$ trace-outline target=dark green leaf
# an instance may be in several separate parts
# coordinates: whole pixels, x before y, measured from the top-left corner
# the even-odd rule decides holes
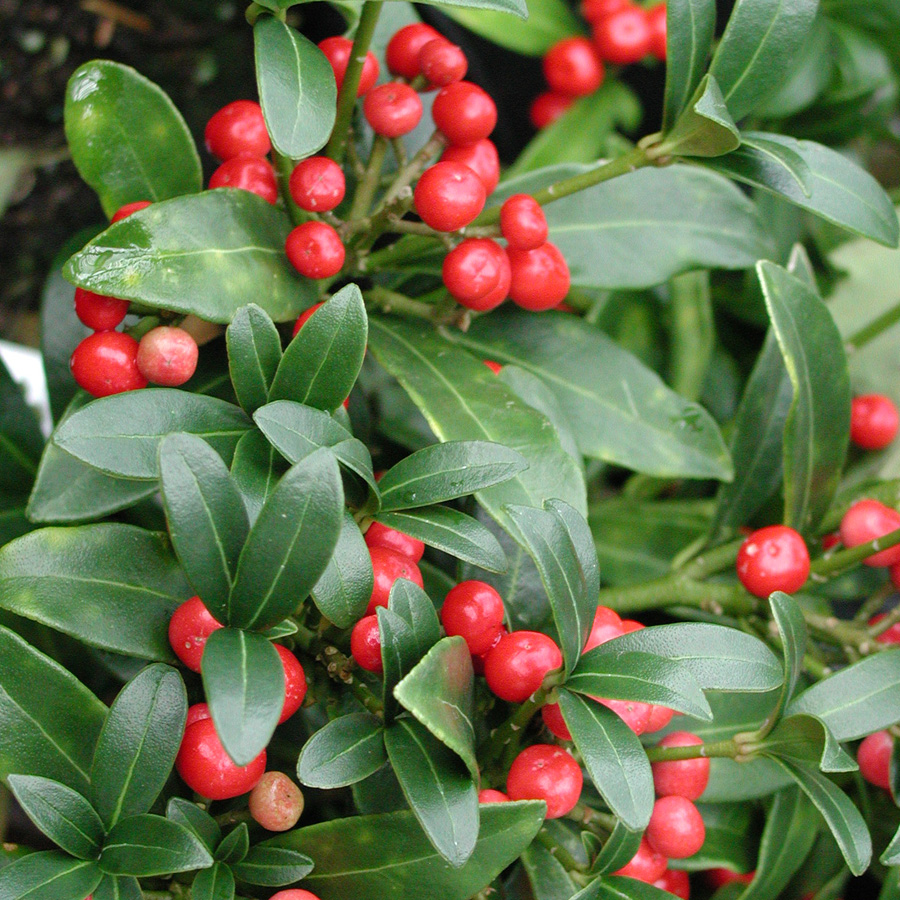
[[[26,493],[35,477],[38,461],[41,457],[44,441],[34,410],[26,403],[22,388],[12,377],[0,359],[0,420],[2,424],[0,431],[0,490],[9,493]]]
[[[74,72],[68,83],[65,101],[65,131],[72,158],[82,177],[98,194],[105,213],[110,216],[125,204],[137,201],[159,201],[202,190],[202,171],[198,154],[187,126],[167,95],[156,85],[130,67],[108,60],[94,60],[83,65]]]
[[[251,426],[251,422],[238,407],[213,397],[174,389],[160,388],[123,393],[95,400],[66,419],[55,432],[54,441],[65,451],[107,474],[134,479],[154,480],[159,477],[158,452],[161,439],[170,433],[185,432],[203,437],[220,455],[229,460],[239,439]]]
[[[381,642],[381,652],[383,668],[383,687],[384,721],[389,724],[399,711],[398,705],[393,693],[394,688],[413,668],[420,658],[417,653],[418,643],[410,625],[399,615],[388,608],[378,607],[376,612]]]
[[[213,866],[198,873],[191,884],[191,894],[192,900],[233,900],[235,893],[235,881],[229,866],[221,863],[215,863]]]
[[[267,127],[275,150],[287,157],[297,159],[307,156],[324,147],[331,133],[335,117],[337,94],[334,73],[328,60],[318,47],[302,35],[274,17],[264,16],[258,19],[254,27],[256,74],[261,104]]]
[[[328,451],[314,453],[297,463],[284,475],[262,509],[250,533],[240,558],[229,604],[229,623],[239,628],[262,628],[275,624],[290,614],[309,593],[324,571],[334,551],[340,533],[344,506],[343,490],[336,461]]]
[[[593,882],[577,894],[573,896],[570,900],[671,900],[672,894],[653,885],[626,876],[607,876]]]
[[[528,5],[528,19],[520,21],[503,12],[493,11],[484,7],[473,9],[458,5],[443,4],[442,12],[468,29],[494,43],[525,55],[541,56],[560,40],[569,37],[578,30],[579,24],[570,7],[561,0],[532,0]]]
[[[220,842],[222,835],[220,827],[209,813],[195,804],[178,797],[171,797],[168,802],[166,809],[166,816],[191,830],[204,844],[212,853]]]
[[[307,876],[313,870],[313,860],[296,850],[276,845],[269,841],[263,844],[256,845],[240,863],[233,864],[231,868],[237,879],[251,884],[276,887],[291,884]]]
[[[249,524],[242,498],[220,456],[204,440],[188,434],[171,434],[160,443],[159,456],[161,490],[171,541],[193,589],[216,618],[222,622],[228,614],[228,600],[241,550],[249,532]]]
[[[289,344],[279,365],[269,392],[269,401],[288,400],[324,410],[333,410],[339,407],[349,394],[360,371],[365,353],[368,329],[365,308],[361,292],[356,285],[350,283],[317,309]]]
[[[113,827],[121,819],[147,812],[161,791],[171,772],[182,739],[187,711],[187,698],[184,685],[179,674],[168,666],[152,665],[145,668],[124,687],[111,707],[96,747],[91,770],[91,786],[94,805],[107,828]]]
[[[0,626],[0,777],[15,773],[51,777],[81,791],[88,789],[91,758],[106,712],[106,707],[70,673],[56,662],[39,652],[11,631]]]
[[[116,876],[104,874],[103,879],[92,894],[93,900],[143,900],[144,896],[141,890],[140,884],[137,879],[130,876]]]
[[[600,572],[596,550],[590,528],[584,517],[563,501],[552,499],[546,502],[545,507],[556,515],[560,519],[568,534],[585,578],[586,588],[586,596],[591,603],[598,595],[600,588]]]
[[[578,891],[574,883],[566,870],[549,849],[536,840],[522,854],[521,861],[527,875],[535,900],[569,900]]]
[[[220,842],[214,855],[217,861],[231,864],[240,862],[246,857],[250,849],[249,832],[246,822],[241,822]]]
[[[383,725],[380,719],[367,712],[359,712],[339,717],[314,734],[304,745],[297,764],[297,776],[301,783],[310,787],[330,789],[348,786],[364,779],[381,767],[387,761],[383,738]]]
[[[729,154],[705,164],[719,172],[741,182],[781,195],[799,199],[806,198],[803,202],[809,203],[811,171],[803,157],[788,146],[768,140],[768,135],[747,133],[742,136],[742,145]]]
[[[587,700],[561,689],[559,703],[565,722],[580,753],[593,783],[613,813],[632,831],[642,831],[648,823],[654,804],[653,780],[650,764],[638,738],[617,714],[600,703]]]
[[[769,600],[773,620],[777,627],[781,643],[784,662],[784,682],[778,704],[773,715],[773,721],[778,721],[793,695],[803,670],[803,663],[807,648],[808,634],[803,613],[799,605],[793,598],[781,591],[776,591],[770,595]]]
[[[743,871],[751,869],[755,858],[759,835],[754,827],[753,806],[744,802],[731,803],[696,804],[706,827],[706,837],[700,850],[690,858],[679,862],[679,866],[689,871],[701,871],[706,869],[723,867]]]
[[[900,865],[900,829],[894,835],[890,842],[881,855],[879,860],[883,866],[895,866]]]
[[[103,873],[95,862],[77,860],[65,854],[54,851],[48,851],[29,854],[0,869],[0,900],[80,900],[90,894],[101,880]]]
[[[172,654],[167,635],[168,623],[177,606],[192,595],[165,535],[122,524],[107,523],[70,528],[45,528],[18,539],[0,549],[0,607],[69,634],[90,645],[146,659],[171,660]]]
[[[664,132],[670,130],[693,95],[705,72],[716,24],[716,5],[714,0],[670,0],[667,4],[667,55],[663,125]]]
[[[284,671],[280,658],[269,640],[261,635],[230,628],[216,630],[209,638],[202,657],[202,673],[205,692],[217,733],[227,753],[238,766],[248,765],[268,744],[281,714],[285,695]]]
[[[619,818],[612,833],[606,841],[591,867],[591,874],[602,875],[617,871],[630,861],[638,851],[642,837],[642,832],[629,830]]]
[[[399,719],[386,729],[384,737],[389,759],[411,808],[434,846],[451,865],[458,868],[470,858],[476,843],[479,827],[479,810],[477,790],[471,776],[458,757],[418,722],[412,719]]]
[[[269,390],[282,357],[281,339],[269,315],[256,304],[251,303],[238,309],[226,331],[230,377],[240,405],[250,415],[267,401]]]
[[[524,0],[426,0],[427,3],[443,7],[459,7],[472,8],[478,11],[499,11],[506,14],[512,13],[522,19],[521,25],[525,25],[524,19],[529,14]],[[515,22],[509,15],[504,15],[505,19]]]
[[[231,467],[231,475],[242,496],[250,524],[254,524],[265,502],[274,490],[281,476],[287,467],[279,453],[259,430],[253,429],[243,435],[236,445],[235,452]]]
[[[821,719],[807,714],[797,714],[782,718],[764,741],[763,752],[767,755],[785,758],[791,760],[811,763],[825,772],[844,772],[857,770],[857,764],[853,758],[844,751],[834,736]]]
[[[333,554],[321,576],[310,591],[316,605],[323,615],[340,628],[350,627],[363,615],[372,592],[374,581],[372,565],[363,537],[353,516],[344,512],[340,534]]]
[[[109,874],[145,877],[174,873],[210,867],[213,862],[212,856],[197,836],[187,828],[169,819],[153,815],[139,815],[130,818],[122,819],[108,834],[100,859],[100,867]]]
[[[300,278],[283,251],[291,225],[286,213],[251,192],[228,187],[155,204],[112,225],[68,261],[63,274],[71,281],[92,291],[137,301],[144,305],[198,316],[209,321],[227,323],[244,305],[255,301],[276,321],[287,321],[313,302],[316,282]]]
[[[421,587],[402,577],[394,582],[390,590],[388,608],[402,618],[410,628],[415,644],[414,652],[417,659],[422,658],[441,637],[441,626],[433,602]]]
[[[670,130],[665,134],[660,147],[660,153],[664,150],[666,154],[685,157],[716,157],[724,155],[741,146],[741,136],[730,115],[715,78],[708,74],[701,81],[688,105],[681,113]]]

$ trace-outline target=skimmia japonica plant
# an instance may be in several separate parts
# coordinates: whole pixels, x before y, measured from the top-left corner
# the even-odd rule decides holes
[[[868,897],[899,898],[900,644],[900,487],[897,442],[897,214],[863,162],[898,110],[890,47],[900,27],[891,3],[741,0],[717,30],[714,0],[669,0],[667,7],[587,0],[578,14],[554,0],[500,0],[446,5],[445,13],[488,39],[543,60],[548,89],[531,110],[541,131],[504,172],[490,137],[499,115],[491,95],[466,78],[468,56],[402,2],[340,3],[349,31],[315,44],[302,34],[293,0],[259,0],[248,9],[258,82],[210,118],[201,151],[164,91],[129,67],[99,59],[79,67],[68,84],[64,123],[73,160],[112,221],[72,240],[44,292],[43,347],[55,426],[48,442],[5,369],[0,570],[0,771],[32,842],[2,845],[0,900],[427,900],[661,900],[668,896],[740,900],[832,900],[866,871]],[[635,129],[641,110],[621,73],[639,63],[665,83],[661,127],[632,144],[616,128]]]

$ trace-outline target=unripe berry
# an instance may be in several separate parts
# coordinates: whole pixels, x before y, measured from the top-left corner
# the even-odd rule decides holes
[[[551,125],[567,111],[574,101],[573,96],[549,91],[538,95],[532,103],[529,112],[529,117],[535,129],[541,130]]]
[[[604,68],[589,40],[583,37],[577,36],[560,40],[549,49],[543,58],[543,73],[551,90],[577,97],[584,96],[592,93],[600,87],[604,77]]]
[[[101,397],[146,387],[147,381],[137,367],[138,342],[129,335],[114,331],[101,331],[88,336],[77,345],[70,360],[71,371],[79,386],[95,397]]]
[[[115,223],[151,205],[151,201],[137,201],[123,205],[113,215],[110,220],[111,224]]]
[[[381,673],[383,668],[381,649],[380,633],[376,615],[367,615],[358,621],[354,626],[351,632],[351,654],[357,665],[370,672]]]
[[[318,47],[324,54],[328,60],[333,70],[337,87],[340,91],[348,65],[352,49],[352,41],[344,37],[337,36],[327,38],[318,43]],[[374,86],[378,78],[380,66],[374,54],[370,51],[366,56],[357,90],[357,97],[363,96]]]
[[[501,233],[512,249],[524,251],[537,249],[547,241],[549,231],[547,221],[542,208],[532,196],[527,194],[515,194],[508,198],[501,207],[500,218]]]
[[[467,59],[461,48],[442,38],[430,40],[423,45],[418,54],[418,64],[420,72],[432,86],[439,87],[445,86],[462,80],[466,73],[468,65]]]
[[[175,763],[175,767],[182,779],[193,790],[205,798],[212,800],[228,799],[249,792],[258,782],[265,771],[266,755],[265,749],[248,765],[239,767],[230,758],[218,738],[213,721],[209,718],[195,722],[186,729]]]
[[[594,45],[601,59],[619,65],[626,65],[638,62],[650,52],[652,44],[651,32],[646,13],[640,6],[628,6],[601,19],[594,28],[593,37]]]
[[[363,109],[366,120],[375,133],[390,138],[397,138],[409,133],[419,124],[423,111],[422,102],[418,95],[409,85],[399,82],[390,82],[376,87],[369,92],[365,99]]]
[[[461,163],[472,169],[479,177],[484,185],[486,194],[490,195],[499,184],[500,170],[499,156],[495,145],[490,139],[486,138],[472,144],[464,146],[448,146],[442,154],[441,161],[447,161]]]
[[[496,125],[497,119],[497,110],[493,100],[483,89],[470,82],[460,81],[446,86],[440,90],[435,98],[432,109],[432,115],[435,125],[452,145],[464,145],[471,144],[488,137]]]
[[[374,581],[373,588],[367,608],[366,614],[371,615],[375,613],[377,606],[387,607],[391,589],[397,580],[406,579],[420,587],[424,587],[420,570],[413,560],[394,551],[383,547],[370,547],[369,552],[372,562]]]
[[[553,640],[543,633],[523,630],[512,632],[502,637],[495,647],[489,652],[485,660],[485,676],[489,687],[499,698],[512,702],[523,702],[540,688],[545,676],[562,665],[562,656],[559,648]]]
[[[278,720],[279,724],[284,722],[298,711],[302,704],[307,691],[307,683],[302,665],[293,653],[281,645],[275,644],[275,648],[278,653],[284,670],[285,686],[285,698],[281,715]]]
[[[344,172],[338,164],[326,157],[316,156],[303,160],[295,166],[289,180],[289,191],[294,201],[301,209],[317,212],[326,212],[335,209],[344,199],[346,187]]]
[[[197,344],[193,337],[185,330],[175,326],[158,326],[145,334],[140,341],[136,359],[137,366],[142,375],[151,383],[170,387],[182,385],[192,377],[196,369],[199,353]]]
[[[853,443],[866,450],[881,450],[892,443],[900,426],[900,414],[892,400],[887,396],[879,394],[871,394],[854,397],[851,406],[850,438]]]
[[[651,763],[655,790],[658,796],[678,795],[693,801],[699,798],[707,786],[710,772],[710,762],[708,758],[697,757],[692,759],[660,761]],[[661,740],[658,746],[663,748],[693,746],[702,746],[703,742],[697,735],[687,732],[672,732]]]
[[[651,847],[669,859],[678,859],[690,857],[700,850],[705,840],[705,827],[702,817],[694,804],[689,800],[680,796],[665,796],[656,801],[645,834],[647,840]]]
[[[210,178],[209,189],[223,188],[227,187],[245,190],[256,194],[271,204],[276,204],[278,197],[278,188],[274,170],[265,158],[242,155],[227,160],[218,167]]]
[[[419,53],[426,44],[436,39],[443,39],[439,33],[432,27],[424,23],[413,23],[398,30],[392,37],[388,43],[385,52],[385,59],[388,69],[392,74],[412,80],[420,73]]]
[[[211,154],[222,161],[244,154],[261,157],[268,153],[271,148],[271,144],[261,108],[258,103],[247,100],[239,100],[228,104],[213,115],[207,123],[204,134],[206,147]]]
[[[471,223],[483,209],[486,197],[485,185],[472,169],[460,163],[442,161],[428,168],[421,176],[414,191],[414,203],[416,211],[425,223],[437,231],[446,232],[455,231]]]
[[[265,773],[251,792],[248,801],[249,811],[253,819],[267,831],[282,832],[291,829],[298,822],[304,807],[304,797],[298,786],[284,773],[277,771],[270,771]]]
[[[531,311],[544,311],[556,306],[567,296],[570,286],[570,273],[565,259],[557,247],[548,241],[534,250],[524,251],[508,248],[507,252],[512,272],[512,277],[509,296],[518,306]]]
[[[666,857],[652,848],[646,839],[642,837],[638,850],[633,858],[623,867],[614,873],[615,875],[624,876],[652,884],[664,875],[668,865],[668,861]]]
[[[308,221],[294,228],[288,236],[285,246],[286,256],[299,273],[306,277],[314,279],[328,278],[338,274],[343,266],[345,259],[345,249],[340,237],[333,227],[323,222],[315,221]]]
[[[554,745],[536,744],[522,750],[513,762],[507,777],[507,794],[511,800],[537,799],[544,800],[547,805],[546,819],[560,818],[572,810],[578,801],[583,785],[583,777],[579,765],[567,751]]]
[[[408,558],[416,564],[421,560],[424,553],[425,545],[422,541],[418,540],[389,527],[377,522],[372,522],[364,535],[365,544],[370,548],[379,547],[391,550]]]
[[[857,761],[859,765],[861,775],[872,784],[885,790],[890,790],[890,762],[894,742],[892,736],[886,731],[881,730],[865,737],[859,746],[857,753]]]
[[[787,526],[778,525],[762,528],[752,533],[743,543],[738,553],[736,564],[738,578],[748,591],[758,597],[768,597],[773,591],[796,592],[803,586],[809,576],[810,566],[809,554],[805,542],[800,534]]]
[[[446,255],[442,267],[442,279],[449,293],[463,306],[478,311],[487,311],[496,307],[505,300],[511,279],[511,269],[505,252],[501,246],[489,238],[471,238],[463,241]]]
[[[863,499],[853,504],[844,515],[840,524],[840,538],[844,546],[850,548],[883,536],[900,528],[900,513],[874,499]],[[871,555],[864,560],[865,564],[871,566],[890,566],[900,561],[900,544]]]
[[[201,672],[201,661],[207,639],[212,632],[224,626],[215,619],[198,596],[194,596],[180,605],[172,615],[168,628],[168,637],[174,653],[185,666],[195,672]]]
[[[83,324],[96,331],[108,331],[116,328],[126,316],[129,306],[129,301],[95,293],[82,288],[76,288],[75,292],[74,303],[76,315]]]
[[[448,636],[463,636],[471,655],[478,655],[484,653],[490,649],[496,640],[502,626],[505,613],[502,597],[492,586],[480,581],[471,580],[461,582],[449,591],[441,608],[440,613],[441,622]]]

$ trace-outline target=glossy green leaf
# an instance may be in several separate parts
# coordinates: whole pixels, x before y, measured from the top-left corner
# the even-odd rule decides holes
[[[385,732],[385,743],[389,759],[412,810],[433,845],[450,864],[458,868],[469,859],[474,849],[479,830],[479,810],[477,790],[471,775],[458,757],[418,722],[412,719],[398,719]]]
[[[445,638],[436,643],[406,676],[394,687],[394,695],[403,707],[409,712],[440,741],[461,757],[473,778],[477,778],[479,770],[475,750],[475,730],[473,720],[473,685],[474,677],[470,655],[463,639],[457,636]]]
[[[650,764],[638,738],[618,715],[600,703],[584,699],[566,690],[561,690],[559,700],[561,712],[593,783],[612,812],[632,831],[642,831],[648,823],[654,804],[653,780]]]
[[[766,755],[784,758],[791,760],[812,763],[824,772],[842,772],[855,771],[858,767],[854,758],[847,753],[821,719],[807,714],[795,714],[781,719],[764,741],[763,751]]]
[[[313,43],[291,27],[271,16],[261,16],[253,27],[254,37],[257,81],[262,110],[273,146],[277,152],[294,159],[304,158],[325,146],[334,124],[337,96],[334,73],[324,53]]]
[[[276,887],[293,883],[305,877],[313,868],[313,860],[298,851],[278,846],[272,846],[269,841],[253,847],[245,858],[239,863],[233,864],[231,868],[237,879],[251,884]]]
[[[324,571],[311,590],[313,599],[322,614],[340,628],[350,627],[363,615],[371,595],[374,581],[372,566],[363,537],[356,522],[350,514],[345,511],[335,550]]]
[[[288,321],[314,301],[314,282],[300,277],[284,255],[284,244],[291,227],[287,214],[250,191],[224,188],[157,204],[137,212],[109,227],[69,260],[64,270],[65,278],[89,290],[140,302],[144,305],[198,316],[209,321],[227,323],[245,304],[256,302],[276,321]]]
[[[229,866],[222,863],[215,863],[213,866],[198,873],[191,884],[191,894],[192,900],[233,900],[235,893],[235,881]]]
[[[668,892],[645,882],[623,876],[607,876],[593,882],[577,894],[570,900],[671,900],[672,895]]]
[[[109,832],[99,861],[102,869],[109,874],[147,877],[205,868],[212,866],[213,860],[208,850],[192,831],[174,821],[159,816],[146,814],[123,819]]]
[[[710,66],[710,72],[718,80],[726,103],[734,119],[739,120],[752,111],[757,104],[787,80],[794,60],[810,31],[818,6],[818,0],[800,0],[787,4],[779,0],[738,0]]]
[[[220,842],[214,855],[216,860],[225,863],[238,863],[246,857],[250,849],[249,832],[246,822],[241,822]]]
[[[160,442],[159,459],[161,490],[171,541],[193,589],[213,615],[221,621],[227,617],[229,596],[239,556],[249,531],[248,519],[242,498],[220,456],[202,439],[186,434],[171,434]]]
[[[678,865],[688,871],[700,871],[711,868],[726,868],[743,871],[749,870],[754,863],[759,836],[758,831],[754,826],[754,809],[750,804],[743,802],[706,804],[697,802],[697,807],[704,821],[706,832],[704,843],[699,851],[687,859],[680,861]]]
[[[336,409],[345,400],[354,384],[361,368],[367,341],[367,319],[362,295],[357,285],[349,284],[316,310],[288,346],[275,374],[269,393],[269,401],[289,400],[327,411]]]
[[[416,644],[415,651],[417,658],[424,656],[441,638],[441,625],[433,602],[423,589],[411,581],[401,578],[394,582],[390,590],[388,608],[402,618],[409,626]]]
[[[270,641],[261,635],[224,627],[210,635],[203,653],[202,672],[205,693],[218,735],[227,753],[238,766],[248,765],[267,745],[275,729],[283,707],[285,692],[284,671],[279,657]]]
[[[784,666],[784,680],[779,701],[772,720],[777,721],[788,705],[803,671],[803,664],[808,642],[808,633],[802,610],[797,602],[793,598],[781,591],[776,591],[768,597],[773,620],[777,628],[782,647]]]
[[[338,541],[343,516],[344,498],[337,464],[329,452],[317,452],[296,463],[282,478],[262,509],[248,537],[241,555],[229,602],[229,623],[240,628],[262,628],[275,624],[292,613],[302,599],[307,596],[324,571]]]
[[[376,613],[381,641],[381,652],[383,671],[383,689],[384,721],[388,725],[399,712],[399,707],[393,693],[395,687],[413,668],[419,659],[417,638],[408,622],[402,617],[389,608],[377,607]]]
[[[106,707],[66,669],[28,644],[25,639],[0,626],[0,777],[6,778],[12,773],[52,778],[80,791],[88,789],[91,758],[106,714]]]
[[[716,424],[703,408],[668,389],[658,375],[612,341],[603,332],[576,316],[550,312],[535,317],[497,310],[490,316],[479,317],[467,333],[453,334],[453,338],[481,357],[515,365],[541,379],[553,392],[574,431],[581,453],[650,474],[663,476],[730,479],[732,473],[731,462]]]
[[[101,880],[103,873],[95,862],[79,860],[54,850],[29,854],[0,869],[0,900],[78,900],[90,894]]]
[[[304,745],[297,764],[297,776],[301,783],[309,787],[329,789],[348,786],[364,779],[380,768],[387,760],[383,738],[383,725],[380,719],[367,712],[359,712],[341,716],[329,723],[310,737]]]
[[[612,832],[602,847],[591,867],[591,874],[602,875],[617,871],[630,861],[638,851],[642,837],[642,832],[629,830],[622,821],[618,819]]]
[[[117,876],[104,874],[103,879],[92,894],[93,900],[143,900],[144,895],[141,890],[140,884],[137,879],[130,876]]]
[[[811,193],[810,185],[812,173],[804,158],[788,146],[768,140],[768,135],[747,133],[742,136],[742,145],[731,153],[704,164],[735,180],[781,195],[794,198],[808,204]]]
[[[531,0],[528,4],[528,19],[521,21],[506,14],[485,8],[472,9],[459,5],[442,4],[442,12],[476,34],[515,52],[532,56],[542,56],[558,41],[569,37],[578,31],[579,24],[570,7],[561,0]]]
[[[231,466],[231,476],[242,496],[250,524],[254,524],[263,506],[277,485],[282,474],[288,469],[282,457],[259,430],[253,429],[243,435],[237,443]]]
[[[2,421],[0,432],[0,490],[10,493],[26,493],[36,475],[38,461],[41,457],[44,442],[34,410],[26,403],[22,388],[11,376],[6,366],[0,361],[0,414]]]
[[[467,440],[488,440],[513,448],[525,458],[530,468],[502,484],[480,491],[475,497],[500,524],[509,521],[503,508],[509,504],[540,506],[544,499],[561,498],[581,512],[585,511],[584,482],[576,464],[562,447],[552,428],[545,427],[546,418],[523,403],[485,367],[480,360],[451,345],[434,333],[424,333],[400,320],[379,317],[370,319],[370,347],[380,363],[399,380],[442,441]]]
[[[122,524],[106,523],[69,528],[45,528],[21,537],[0,549],[0,607],[68,634],[92,646],[145,659],[169,660],[173,658],[167,635],[168,623],[177,606],[192,595],[165,535]]]
[[[177,797],[173,797],[168,800],[166,811],[166,816],[191,830],[204,844],[212,853],[221,841],[222,835],[221,828],[212,816],[206,811],[190,801]]]
[[[238,309],[226,331],[230,375],[233,386],[241,407],[250,415],[259,407],[266,403],[275,373],[282,358],[281,339],[269,315],[253,302]]]
[[[785,426],[784,463],[785,524],[802,532],[816,525],[826,512],[837,489],[849,442],[850,382],[842,339],[826,306],[811,288],[774,263],[760,262],[758,271],[767,307],[794,391],[794,397]],[[830,364],[822,366],[817,360],[828,359]]]
[[[716,25],[716,6],[713,0],[671,0],[667,4],[667,55],[663,125],[664,132],[671,129],[693,95],[705,72]]]
[[[239,438],[251,427],[251,422],[237,406],[213,397],[174,389],[160,388],[122,393],[95,400],[66,419],[55,432],[54,440],[61,449],[105,473],[131,479],[155,480],[159,476],[158,453],[160,442],[169,433],[184,432],[202,437],[222,456],[229,461]]]
[[[507,571],[507,558],[497,539],[486,526],[474,518],[449,507],[434,506],[420,509],[412,509],[395,512],[380,512],[375,517],[376,521],[419,540],[428,545],[450,554],[460,560],[493,572]]]
[[[147,812],[161,791],[171,772],[182,739],[187,711],[187,697],[184,685],[177,671],[165,665],[153,665],[143,669],[121,691],[110,709],[96,746],[91,769],[91,792],[94,806],[108,829],[121,819]],[[129,872],[121,872],[117,874],[140,874]]]
[[[585,578],[585,596],[591,604],[598,595],[600,588],[600,570],[591,530],[584,517],[563,501],[551,499],[545,505],[562,523],[568,534]]]
[[[574,883],[566,870],[551,852],[551,851],[538,841],[534,841],[521,856],[521,862],[528,878],[535,900],[569,900],[578,891]]]
[[[741,146],[741,136],[730,115],[715,78],[708,74],[701,81],[689,103],[662,140],[660,149],[664,148],[667,154],[685,157],[717,157],[726,154]]]
[[[130,67],[108,60],[94,60],[83,65],[74,72],[67,85],[64,120],[67,141],[80,176],[98,193],[105,214],[110,217],[124,204],[138,201],[159,201],[202,190],[202,172],[199,156],[187,126],[167,95],[156,85]]]

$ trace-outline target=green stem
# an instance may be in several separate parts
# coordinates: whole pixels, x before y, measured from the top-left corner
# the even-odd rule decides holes
[[[871,637],[877,637],[887,631],[900,621],[900,605],[885,615],[884,618],[866,629],[868,633]]]
[[[446,145],[446,139],[441,132],[435,131],[428,140],[413,157],[408,164],[402,168],[386,192],[377,211],[391,203],[422,174],[432,160]]]
[[[833,643],[843,646],[854,648],[864,655],[881,650],[888,649],[888,645],[881,644],[873,639],[867,628],[859,626],[833,616],[823,615],[804,610],[804,618],[810,629]]]
[[[829,556],[822,557],[811,564],[808,585],[827,580],[855,566],[873,554],[900,544],[900,528],[880,537],[848,549],[842,550]]]
[[[361,268],[367,272],[374,272],[385,269],[390,269],[398,264],[422,255],[433,248],[435,243],[440,239],[410,235],[389,246],[371,253],[366,256]]]
[[[481,755],[483,770],[503,757],[504,752],[513,740],[517,738],[533,717],[544,704],[551,689],[550,687],[541,687],[533,695],[520,705],[506,721],[493,731],[484,746],[484,751]]]
[[[726,612],[737,615],[744,615],[755,611],[758,601],[739,587],[714,583],[702,583],[677,573],[640,584],[601,590],[599,597],[600,605],[607,606],[622,614],[629,614],[676,605],[689,606],[718,614]]]
[[[651,762],[681,760],[700,758],[735,758],[741,754],[741,749],[735,741],[731,740],[722,741],[691,746],[653,747],[646,749],[648,758]]]
[[[379,285],[376,285],[366,290],[366,296],[369,301],[377,305],[385,313],[398,313],[428,321],[436,325],[449,325],[460,324],[469,312],[458,305],[436,304],[425,303]]]
[[[364,217],[371,207],[378,186],[379,178],[382,169],[388,146],[388,141],[383,135],[377,135],[373,142],[369,162],[364,176],[357,187],[351,209],[348,218],[354,220]]]
[[[858,350],[900,321],[900,302],[886,311],[871,322],[859,330],[846,340],[845,347],[848,354]]]
[[[357,92],[363,68],[383,4],[384,0],[368,0],[363,5],[350,56],[339,94],[334,129],[323,154],[342,165],[346,149],[347,139],[357,98]]]
[[[309,220],[310,216],[295,203],[289,189],[289,180],[295,166],[294,161],[273,148],[272,152],[275,163],[275,168],[280,194],[293,225],[297,226]]]
[[[588,867],[577,860],[543,828],[537,834],[537,839],[563,867],[570,873],[575,872],[583,873],[587,871]]]

